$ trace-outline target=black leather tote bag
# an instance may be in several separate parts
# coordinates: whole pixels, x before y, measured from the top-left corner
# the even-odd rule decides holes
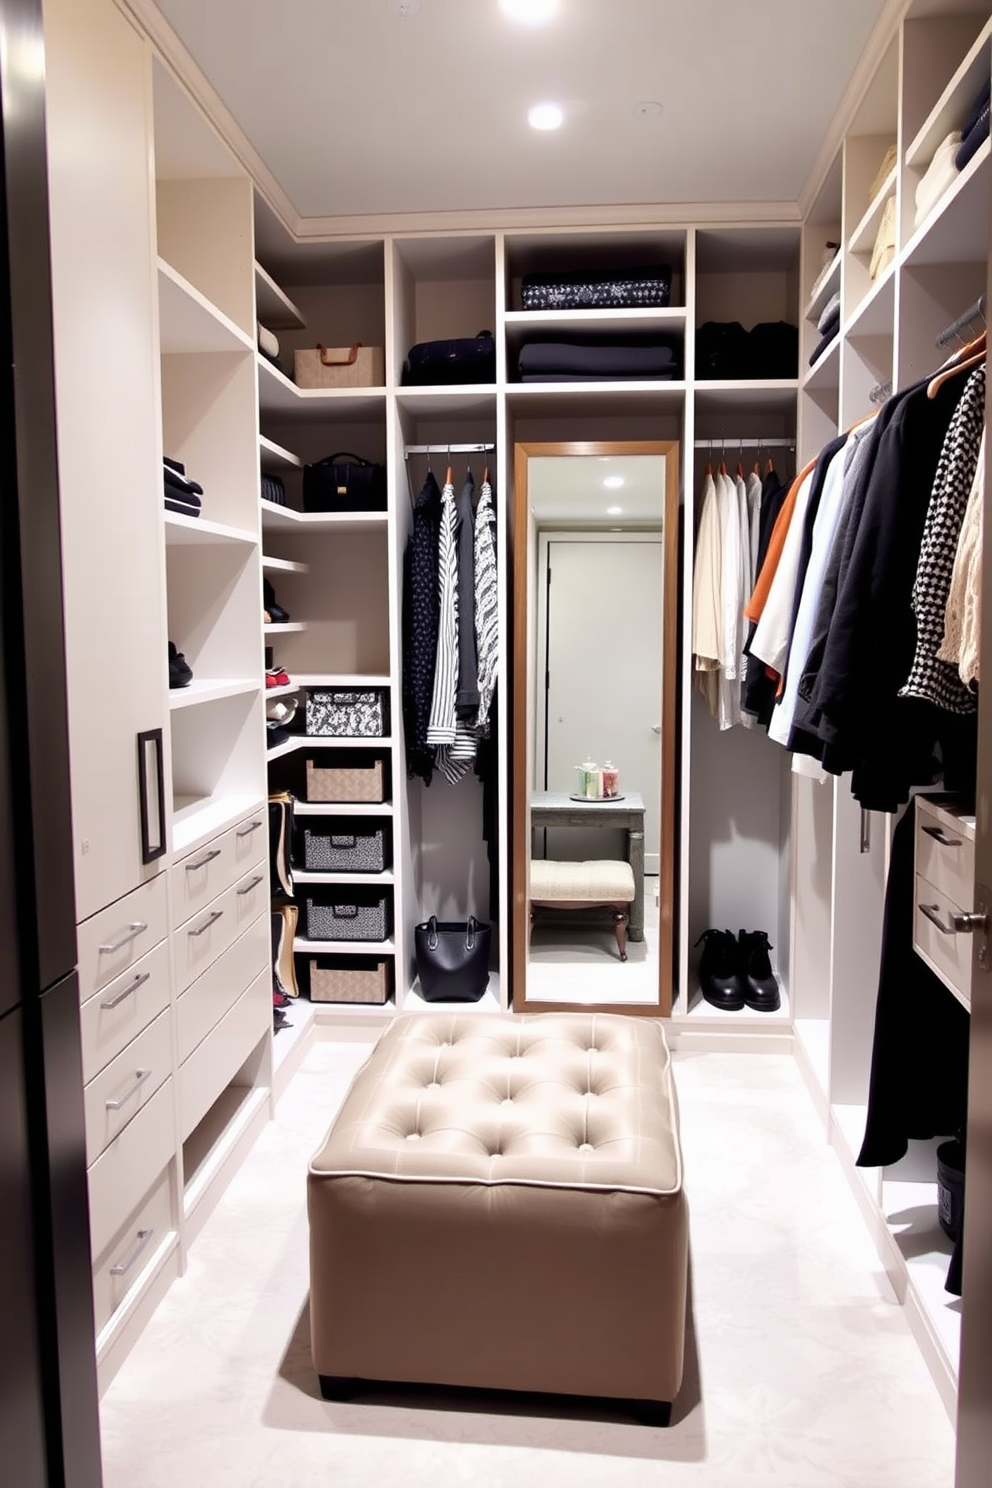
[[[439,922],[434,915],[429,920],[415,926],[415,955],[422,997],[428,1002],[476,1002],[482,998],[488,985],[491,927],[470,916],[467,922]]]

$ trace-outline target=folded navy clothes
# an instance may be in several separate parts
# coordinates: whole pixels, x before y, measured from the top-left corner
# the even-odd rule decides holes
[[[821,336],[826,335],[840,324],[840,291],[836,291],[828,300],[821,313],[817,323],[817,330]]]
[[[199,498],[193,497],[186,499],[179,498],[177,494],[166,491],[164,503],[166,509],[188,517],[198,518],[201,514]]]
[[[203,488],[198,483],[187,478],[185,474],[185,468],[179,462],[164,458],[164,481],[166,489],[187,496],[192,495],[203,496]]]
[[[528,342],[521,347],[518,360],[518,371],[521,377],[555,374],[585,378],[622,376],[626,378],[672,376],[675,362],[673,350],[669,345],[622,345],[599,343]]]
[[[528,373],[521,376],[520,381],[524,383],[560,383],[610,381],[638,381],[642,380],[663,381],[673,380],[676,374],[675,369],[671,368],[663,372],[647,374],[640,373]]]
[[[962,129],[962,139],[954,158],[954,164],[959,171],[963,170],[974,156],[990,132],[990,93],[992,82],[986,80],[980,93],[976,99]]]
[[[809,365],[812,367],[821,357],[836,338],[839,330],[839,316],[838,323],[834,329],[823,335],[820,341],[814,349],[809,358]]]

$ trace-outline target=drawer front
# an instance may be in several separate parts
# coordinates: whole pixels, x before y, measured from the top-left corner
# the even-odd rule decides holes
[[[180,1126],[181,1139],[185,1141],[271,1026],[271,975],[267,968],[245,992],[216,1027],[212,1030],[179,1069]]]
[[[84,921],[78,928],[80,1002],[84,1002],[131,967],[165,937],[168,928],[166,875],[160,873],[156,878]]]
[[[256,867],[175,932],[173,939],[177,989],[182,992],[213,963],[254,920],[267,909],[269,902],[268,874]]]
[[[974,936],[968,934],[941,930],[924,908],[928,909],[945,926],[950,926],[950,916],[959,910],[958,906],[931,883],[917,875],[915,883],[916,895],[914,907],[914,948],[918,950],[941,978],[969,1007],[970,1005],[972,948]]]
[[[263,861],[266,853],[266,820],[259,812],[173,865],[171,871],[174,926],[180,926],[201,911],[245,874],[248,869]]]
[[[111,1143],[89,1169],[91,1249],[93,1255],[102,1255],[130,1213],[138,1207],[175,1154],[174,1084],[170,1077],[137,1115]]]
[[[918,797],[916,808],[916,872],[957,905],[970,909],[974,893],[974,843],[969,827],[962,825],[948,810],[937,810]]]
[[[245,990],[261,972],[270,970],[271,939],[268,916],[262,915],[179,997],[177,1008],[178,1057],[181,1064],[228,1012]]]
[[[86,1086],[84,1096],[87,1164],[91,1165],[109,1144],[147,1104],[172,1072],[171,1018],[164,1011]]]
[[[170,1003],[169,947],[168,941],[162,941],[153,951],[85,1003],[81,1011],[81,1033],[84,1082],[88,1083],[159,1015]]]
[[[135,1211],[130,1215],[93,1266],[93,1284],[95,1319],[97,1332],[104,1327],[141,1277],[146,1266],[162,1245],[177,1229],[172,1210],[170,1174],[167,1168]]]

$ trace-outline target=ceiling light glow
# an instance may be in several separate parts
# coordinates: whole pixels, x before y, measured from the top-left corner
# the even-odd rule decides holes
[[[554,18],[559,8],[559,0],[500,0],[500,8],[508,19],[520,25],[537,26],[545,24]]]
[[[612,475],[606,477],[603,482],[604,486],[611,489],[620,489],[624,484],[624,477],[620,475]]]
[[[544,131],[550,131],[558,129],[564,121],[564,111],[559,104],[548,102],[533,105],[528,113],[528,122],[533,129]]]
[[[606,509],[608,515],[614,516],[622,514],[622,508],[619,506],[610,506]]]

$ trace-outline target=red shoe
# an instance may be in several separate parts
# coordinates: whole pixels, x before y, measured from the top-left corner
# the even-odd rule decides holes
[[[289,674],[281,667],[275,666],[268,669],[265,674],[266,688],[272,688],[289,684],[290,680]]]

